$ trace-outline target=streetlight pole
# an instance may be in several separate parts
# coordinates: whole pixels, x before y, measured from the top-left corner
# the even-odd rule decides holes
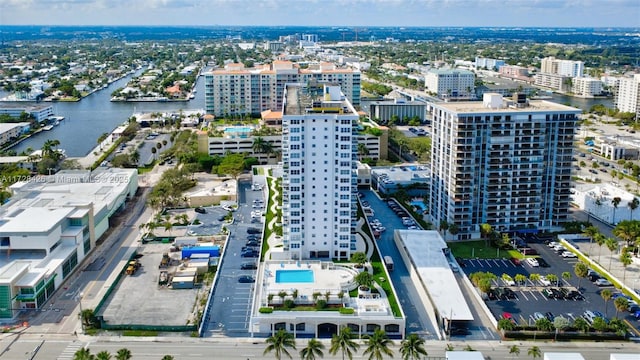
[[[82,304],[83,292],[80,292],[78,296],[78,300],[80,313],[79,316],[81,321],[81,325],[82,333],[86,332],[85,331],[83,313]]]

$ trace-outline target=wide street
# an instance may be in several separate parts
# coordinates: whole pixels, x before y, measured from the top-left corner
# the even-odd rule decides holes
[[[87,346],[93,355],[104,349],[114,355],[121,348],[130,349],[134,360],[151,359],[159,360],[165,355],[172,355],[176,360],[223,359],[238,359],[245,360],[266,359],[273,358],[273,354],[263,355],[265,344],[263,339],[219,338],[215,339],[175,338],[134,338],[127,340],[120,338],[96,338],[81,336],[82,339],[44,339],[38,336],[24,336],[17,339],[13,335],[0,341],[0,347],[6,349],[0,356],[4,360],[21,360],[25,359],[42,360],[71,360],[78,349]],[[513,345],[519,346],[521,358],[528,358],[527,351],[531,346],[538,346],[542,352],[580,352],[586,360],[609,360],[610,353],[640,353],[640,345],[631,343],[624,343],[536,342],[517,342],[479,341],[461,342],[427,341],[425,345],[429,359],[444,359],[446,344],[451,344],[454,350],[462,350],[467,346],[482,353],[485,359],[498,360],[514,359],[514,355],[509,353],[509,348]],[[341,355],[331,356],[328,352],[330,340],[320,339],[325,346],[324,359],[341,359]],[[306,339],[299,339],[296,343],[297,350],[292,352],[293,359],[298,357],[298,351],[306,346]],[[399,342],[395,341],[391,348],[394,353],[394,358],[400,358]],[[365,347],[361,341],[360,348],[353,359],[363,359],[368,358],[362,354]]]

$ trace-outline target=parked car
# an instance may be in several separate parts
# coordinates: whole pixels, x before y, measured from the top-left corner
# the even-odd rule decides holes
[[[257,269],[257,264],[255,263],[243,263],[242,265],[241,263],[240,269],[245,270],[253,270]]]
[[[253,249],[247,249],[243,251],[242,250],[241,257],[247,257],[256,258],[259,256],[259,252],[257,250]]]
[[[565,296],[565,299],[572,300],[584,301],[584,296],[579,292],[575,290],[571,290],[573,291],[569,291]]]
[[[544,267],[545,268],[549,267],[549,265],[543,258],[539,257],[537,258],[536,258],[540,267]]]
[[[565,251],[560,255],[564,258],[576,258],[577,256],[573,252],[567,251]]]
[[[510,260],[514,265],[519,266],[521,265],[521,260],[517,258],[513,257]]]
[[[251,276],[241,276],[238,278],[238,282],[241,283],[253,283],[255,282],[255,278]]]
[[[544,286],[550,286],[551,284],[551,282],[545,277],[547,276],[541,276],[539,282]]]
[[[206,209],[205,209],[202,207],[197,207],[193,210],[196,212],[202,214],[206,214]]]
[[[540,312],[535,312],[533,315],[534,320],[537,321],[537,320],[545,318],[545,316]]]
[[[246,242],[246,246],[252,247],[256,247],[260,245],[259,244],[258,242],[254,240],[251,240]]]
[[[534,258],[528,258],[525,261],[529,266],[534,267],[538,267],[539,265],[538,261]]]
[[[612,284],[609,280],[602,278],[598,279],[593,283],[597,286],[603,287],[604,286],[612,286]]]
[[[260,234],[261,232],[261,230],[257,228],[255,228],[251,227],[247,229],[247,233],[250,234]]]

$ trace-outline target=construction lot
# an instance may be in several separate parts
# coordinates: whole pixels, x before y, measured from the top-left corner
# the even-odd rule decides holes
[[[110,325],[123,325],[127,324],[161,326],[181,326],[193,324],[195,320],[194,313],[197,313],[195,306],[198,299],[206,299],[208,290],[199,288],[197,284],[193,289],[172,289],[170,285],[171,276],[167,285],[159,285],[161,271],[166,271],[170,274],[176,270],[180,262],[180,252],[170,252],[171,244],[148,243],[139,246],[138,250],[140,266],[130,275],[124,274],[116,288],[105,302],[99,314]],[[169,254],[171,262],[169,267],[159,268],[165,254]]]

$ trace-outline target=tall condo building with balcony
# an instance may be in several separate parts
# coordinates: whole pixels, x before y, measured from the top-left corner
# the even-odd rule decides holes
[[[584,72],[584,62],[580,61],[568,60],[557,59],[553,57],[549,57],[541,59],[541,73],[552,74],[560,75],[570,77],[582,77]]]
[[[504,99],[501,95],[486,93],[482,102],[433,103],[433,121],[430,201],[429,205],[431,220],[437,226],[445,221],[457,230],[453,236],[449,232],[448,239],[463,240],[480,237],[480,224],[488,223],[497,231],[531,231],[556,229],[569,219],[572,154],[575,124],[582,110],[546,101],[528,101],[523,95],[514,95],[513,99]]]
[[[283,168],[282,195],[283,203],[282,214],[284,251],[288,251],[291,259],[307,259],[324,258],[349,259],[355,245],[355,222],[357,211],[356,135],[358,116],[357,112],[338,86],[327,85],[287,84],[284,91],[283,108],[283,123],[282,158]]]
[[[472,71],[457,69],[436,69],[428,72],[425,77],[425,83],[426,91],[434,93],[440,98],[449,99],[466,99],[475,98],[475,75]]]
[[[334,64],[326,62],[311,64],[308,68],[300,69],[298,65],[291,61],[279,61],[253,68],[245,68],[243,64],[227,64],[224,69],[214,70],[205,74],[205,109],[207,113],[218,116],[251,114],[258,115],[264,110],[280,111],[282,107],[284,87],[288,83],[301,83],[305,84],[311,82],[338,84],[351,103],[357,106],[360,102],[360,71],[347,68],[339,68]]]
[[[640,113],[640,74],[635,74],[633,77],[620,79],[616,88],[616,95],[615,100],[616,108],[622,112]]]

